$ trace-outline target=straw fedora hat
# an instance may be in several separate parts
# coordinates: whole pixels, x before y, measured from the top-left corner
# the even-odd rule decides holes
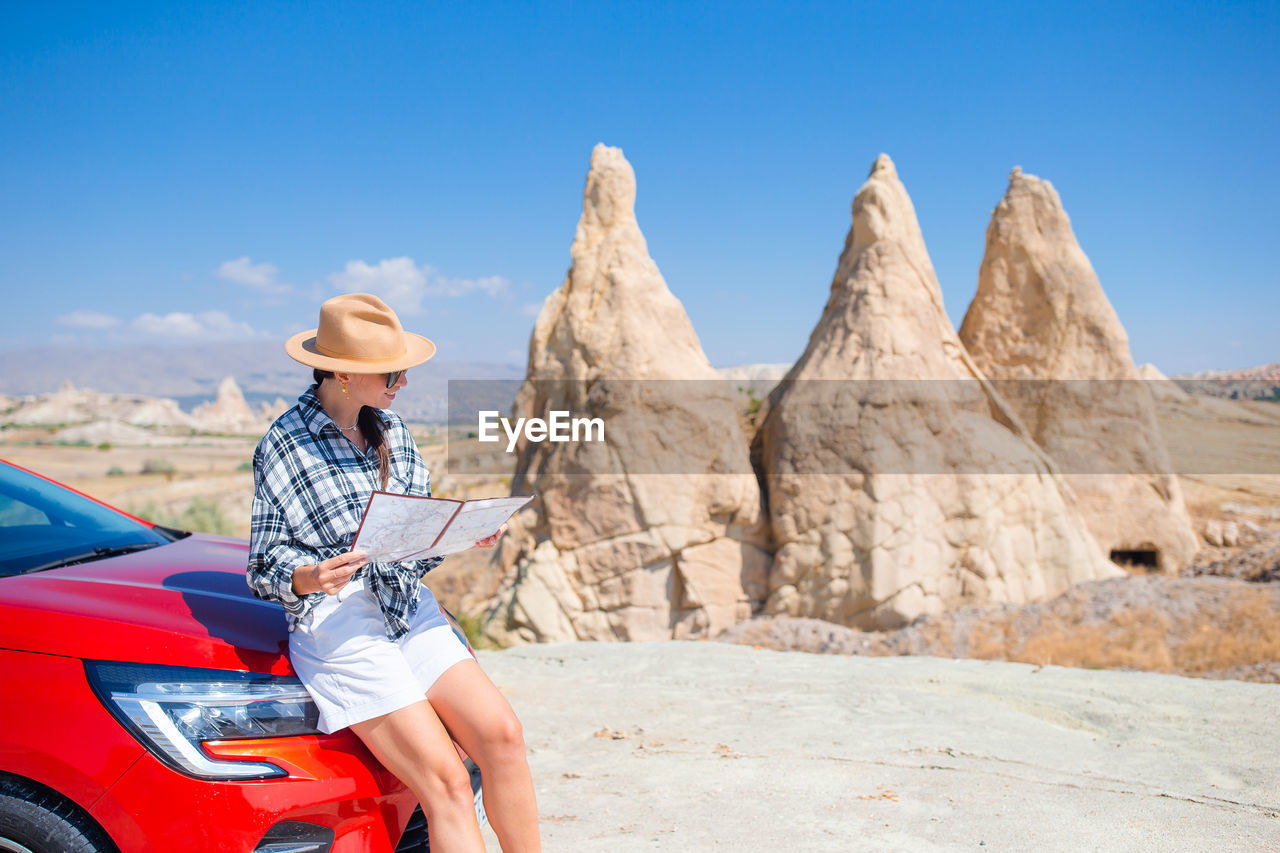
[[[422,336],[404,331],[396,314],[379,298],[370,294],[357,293],[333,297],[321,305],[318,328],[302,332],[289,339],[285,344],[286,354],[302,364],[323,370],[356,373],[388,373],[422,364],[434,356],[436,348],[432,341]]]

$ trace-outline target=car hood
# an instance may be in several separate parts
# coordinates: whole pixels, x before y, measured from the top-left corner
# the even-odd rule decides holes
[[[245,541],[197,534],[141,552],[0,580],[0,648],[84,658],[282,673],[292,673],[287,656],[287,629],[282,607],[255,598],[244,580],[249,548]]]

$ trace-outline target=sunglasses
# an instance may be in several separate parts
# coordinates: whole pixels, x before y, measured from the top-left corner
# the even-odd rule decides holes
[[[385,374],[386,388],[391,389],[393,388],[406,371],[404,370],[400,370]]]

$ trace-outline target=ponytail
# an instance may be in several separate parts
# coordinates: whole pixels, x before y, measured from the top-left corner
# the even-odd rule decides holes
[[[389,481],[390,469],[390,451],[384,436],[385,424],[372,407],[362,406],[357,422],[361,433],[368,445],[376,450],[379,461],[379,473],[382,489],[386,489]]]

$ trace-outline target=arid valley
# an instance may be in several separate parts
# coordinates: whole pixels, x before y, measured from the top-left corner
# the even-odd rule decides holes
[[[779,650],[882,655],[923,654],[1099,668],[1124,668],[1277,683],[1280,677],[1280,489],[1280,403],[1183,394],[1170,382],[1156,381],[1159,423],[1173,461],[1197,459],[1196,467],[1213,471],[1179,476],[1202,550],[1176,578],[1130,566],[1128,578],[1085,583],[1057,600],[1020,605],[987,605],[927,618],[897,631],[863,632],[814,619],[758,618],[729,630],[722,639]],[[246,538],[252,492],[251,460],[257,436],[158,426],[119,428],[132,398],[66,390],[24,402],[10,398],[0,441],[0,456],[154,521]],[[411,425],[432,474],[435,493],[447,497],[485,497],[510,493],[512,474],[471,474],[470,457],[482,455],[486,472],[513,463],[499,450],[462,439],[449,451],[443,424],[418,422]],[[486,554],[455,555],[430,577],[430,585],[443,602],[477,626],[499,585],[499,568]],[[79,424],[21,424],[24,407],[87,395],[98,417]],[[742,397],[742,418],[749,429],[751,398]],[[266,427],[245,405],[245,424]]]

